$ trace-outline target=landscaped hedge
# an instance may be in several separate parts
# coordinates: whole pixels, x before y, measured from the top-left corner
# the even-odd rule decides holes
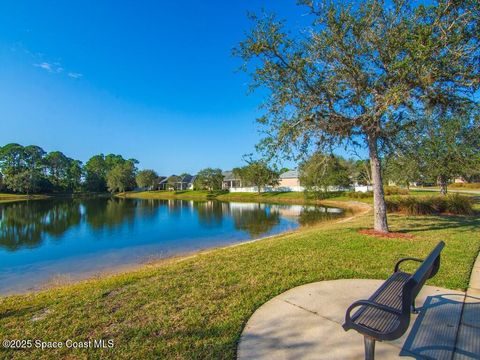
[[[384,189],[384,194],[387,195],[408,195],[410,190],[401,188],[394,186],[385,186]],[[351,192],[347,193],[347,196],[351,198],[360,199],[369,198],[373,197],[373,193],[372,191],[369,191],[365,192]]]
[[[373,193],[372,191],[368,191],[366,192],[348,192],[347,195],[349,198],[360,199],[369,198],[373,197]]]
[[[456,183],[449,185],[450,188],[459,189],[480,189],[480,183]]]
[[[386,200],[388,212],[399,212],[411,215],[447,214],[468,215],[473,214],[472,201],[469,197],[463,196],[456,194],[452,194],[445,196],[438,196],[418,197],[408,196],[391,198]]]

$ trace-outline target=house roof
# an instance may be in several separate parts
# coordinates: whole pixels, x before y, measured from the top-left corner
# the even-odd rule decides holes
[[[188,175],[183,176],[179,182],[186,183],[188,184],[193,182],[195,177],[191,175],[187,174]]]
[[[222,174],[224,177],[224,181],[227,181],[236,180],[238,179],[234,176],[233,171],[223,171]]]
[[[295,179],[299,177],[299,175],[298,170],[290,170],[285,172],[280,175],[280,179]]]

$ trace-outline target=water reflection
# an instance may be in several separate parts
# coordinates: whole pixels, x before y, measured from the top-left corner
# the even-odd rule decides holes
[[[181,253],[230,244],[279,233],[297,228],[301,224],[307,224],[320,219],[329,219],[340,214],[337,209],[284,205],[221,202],[217,201],[139,200],[115,198],[95,198],[91,199],[43,200],[0,204],[0,293],[12,293],[36,288],[43,283],[64,276],[75,278],[87,277],[101,271],[138,263],[148,259],[167,257]]]
[[[124,226],[131,227],[141,219],[142,223],[148,221],[163,224],[176,221],[195,222],[203,229],[218,229],[230,226],[235,230],[247,233],[252,238],[268,234],[284,220],[304,225],[341,216],[342,212],[338,209],[310,206],[280,205],[272,205],[253,203],[234,203],[214,201],[154,200],[137,200],[116,198],[77,200],[73,199],[20,202],[0,204],[0,247],[10,252],[25,249],[31,249],[41,246],[47,237],[53,241],[61,241],[64,234],[71,228],[77,228],[82,224],[86,225],[92,234],[105,230],[114,230]],[[136,233],[132,232],[132,238]]]
[[[0,247],[4,248],[10,251],[15,251],[24,248],[35,248],[41,244],[45,234],[50,235],[54,240],[58,238],[71,227],[79,223],[81,219],[81,215],[79,203],[75,201],[61,202],[39,201],[31,202],[19,202],[0,205]]]

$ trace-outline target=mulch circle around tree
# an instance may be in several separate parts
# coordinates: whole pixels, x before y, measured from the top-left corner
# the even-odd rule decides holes
[[[386,233],[378,231],[371,229],[362,229],[358,231],[360,234],[382,238],[396,238],[413,239],[415,235],[405,233],[393,232]]]

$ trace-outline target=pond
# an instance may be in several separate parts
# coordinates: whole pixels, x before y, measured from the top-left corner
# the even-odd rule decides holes
[[[153,260],[204,249],[247,241],[295,229],[303,224],[343,215],[342,209],[312,206],[284,205],[211,201],[149,200],[108,198],[89,199],[67,199],[41,200],[0,204],[0,295],[36,289],[49,284],[66,282]]]

